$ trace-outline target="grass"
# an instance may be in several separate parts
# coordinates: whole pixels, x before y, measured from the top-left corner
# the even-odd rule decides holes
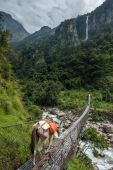
[[[4,85],[5,86],[0,86],[0,121],[1,119],[0,124],[0,126],[11,125],[9,124],[19,123],[25,121],[29,116],[29,115],[25,109],[23,104],[21,100],[21,97],[18,95],[20,94],[16,88],[18,88],[13,86],[13,83],[9,82],[5,82]]]
[[[113,104],[110,102],[106,102],[102,100],[102,95],[100,91],[87,91],[83,89],[79,90],[74,90],[68,91],[70,90],[63,91],[60,93],[59,100],[59,107],[65,109],[83,109],[84,107],[87,103],[87,98],[89,93],[92,94],[91,104],[91,108],[93,108],[101,111],[106,110],[113,111]]]
[[[27,157],[30,157],[30,140],[32,128],[32,124],[26,124],[28,125],[17,126],[8,128],[4,128],[0,129],[0,169],[5,170],[11,170],[16,169],[22,164],[25,162]],[[22,99],[20,91],[17,83],[13,81],[6,81],[3,79],[1,80],[2,84],[1,86],[0,84],[0,125],[1,127],[4,126],[26,122],[29,117],[31,117],[28,112],[22,101]],[[32,108],[31,106],[31,112],[33,112],[33,108],[35,114],[40,112],[40,117],[41,115],[41,113],[39,108],[34,106]],[[29,106],[28,111],[30,108],[30,107]]]
[[[91,161],[89,164],[88,163],[87,165],[85,160],[82,160],[78,158],[75,156],[74,156],[70,162],[68,162],[70,163],[65,166],[68,167],[68,170],[92,170],[93,168]]]
[[[66,109],[76,109],[84,107],[86,104],[87,94],[88,94],[85,90],[81,89],[83,90],[78,91],[80,90],[74,90],[68,91],[70,90],[63,91],[60,93],[59,100],[59,107]]]
[[[1,129],[0,134],[1,138],[0,149],[1,147],[0,154],[0,165],[1,169],[6,169],[7,166],[7,169],[16,169],[24,162],[25,162],[27,156],[30,156],[30,148],[29,150],[30,141],[31,129],[32,131],[31,125],[23,125],[22,127],[20,126],[7,128]]]

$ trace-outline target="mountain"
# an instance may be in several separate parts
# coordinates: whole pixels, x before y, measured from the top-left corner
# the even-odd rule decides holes
[[[24,48],[28,48],[36,45],[39,43],[49,40],[51,41],[51,40],[59,44],[59,46],[64,47],[66,45],[71,45],[72,43],[76,45],[79,44],[79,40],[76,27],[76,23],[74,22],[74,18],[73,20],[67,20],[63,22],[57,27],[53,29],[52,29],[47,26],[42,27],[39,31],[37,31],[34,33],[25,38],[21,41],[16,43],[11,43],[12,48],[16,50],[16,51],[20,51],[24,49]]]
[[[36,104],[48,104],[55,103],[53,94],[54,94],[53,90],[64,89],[73,89],[80,88],[93,89],[97,89],[106,90],[106,87],[111,93],[112,89],[113,59],[113,25],[112,13],[113,5],[113,1],[107,0],[102,5],[92,12],[86,15],[79,16],[79,17],[64,21],[55,29],[55,34],[46,41],[41,42],[36,45],[24,50],[19,57],[19,61],[15,66],[16,74],[20,80],[24,79],[25,86],[25,90],[26,96]],[[89,20],[88,25],[89,39],[86,41],[81,41],[86,39],[86,23],[87,15],[89,16]],[[52,95],[47,98],[46,95],[51,88],[50,94]],[[47,99],[50,97],[50,100]],[[97,26],[94,25],[97,24]]]
[[[29,34],[24,28],[21,24],[14,19],[12,17],[10,14],[0,11],[0,15],[2,15],[2,20],[1,24],[2,24],[4,30],[8,29],[9,30],[10,30],[13,36],[12,40],[10,41],[12,42],[16,42],[20,41],[29,35]]]
[[[70,45],[73,43],[76,45],[80,42],[79,41],[76,27],[76,23],[74,19],[70,19],[72,20],[66,20],[60,24],[57,28],[55,32],[55,37],[59,42],[61,45],[61,46]]]
[[[86,20],[88,15],[88,30],[89,38],[91,37],[101,30],[109,25],[112,25],[113,23],[113,1],[111,0],[106,0],[103,4],[90,13],[83,15],[79,16],[76,18],[70,19],[63,22],[57,27],[53,29],[50,28],[46,26],[43,27],[38,31],[26,37],[22,36],[22,41],[20,35],[19,37],[21,41],[16,43],[11,43],[12,48],[13,48],[20,51],[21,50],[24,48],[27,48],[35,45],[38,44],[38,43],[46,40],[52,36],[54,36],[54,39],[59,41],[60,45],[63,46],[68,45],[75,44],[75,46],[79,44],[82,39],[84,41],[86,38]],[[15,27],[16,26],[12,27],[15,28]]]
[[[113,25],[113,1],[111,0],[106,0],[102,5],[98,7],[93,11],[92,12],[87,14],[87,15],[83,15],[78,17],[75,19],[77,31],[79,39],[84,40],[86,36],[86,17],[88,16],[88,27],[89,37],[93,36],[91,35],[95,35],[99,32],[104,28],[109,27],[107,26]]]
[[[106,0],[103,4],[90,13],[83,15],[79,16],[76,18],[75,18],[68,20],[65,21],[60,25],[58,30],[60,31],[62,35],[69,37],[69,35],[72,42],[75,41],[75,44],[78,40],[85,40],[86,38],[86,20],[88,15],[88,28],[89,38],[96,34],[104,28],[108,27],[108,26],[113,24],[113,1],[111,0]],[[66,30],[66,29],[69,30],[70,28],[71,32],[67,31]],[[68,37],[67,40],[69,41]],[[71,33],[71,37],[70,35]]]
[[[52,29],[50,27],[46,26],[42,27],[39,31],[37,31],[34,33],[25,38],[21,41],[16,43],[11,43],[11,45],[14,49],[19,50],[17,49],[22,50],[23,48],[27,48],[31,46],[35,45],[40,42],[47,40],[50,36],[54,35],[55,31],[56,28]]]
[[[88,15],[88,32],[89,38],[101,31],[104,28],[108,27],[108,26],[113,24],[113,1],[111,0],[106,0],[103,4],[90,13],[83,15],[79,16],[76,18],[74,18],[66,20],[60,24],[57,28],[53,29],[51,29],[48,27],[44,27],[40,30],[29,36],[22,41],[18,43],[13,45],[13,47],[17,47],[15,48],[20,50],[23,46],[25,47],[29,47],[35,45],[40,42],[43,41],[47,40],[52,35],[54,36],[54,40],[59,42],[60,46],[63,47],[67,45],[71,45],[73,43],[75,46],[79,44],[81,42],[79,41],[84,41],[86,38],[86,20]]]
[[[91,34],[92,32],[100,30],[111,24],[113,24],[113,1],[111,0],[106,0],[103,4],[94,11],[89,15],[89,33]]]

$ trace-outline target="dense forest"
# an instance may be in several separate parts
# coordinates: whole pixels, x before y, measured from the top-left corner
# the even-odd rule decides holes
[[[39,44],[37,46],[26,49],[23,50],[21,55],[17,64],[15,68],[17,76],[21,79],[21,83],[24,84],[23,90],[25,94],[25,101],[28,98],[36,104],[45,105],[53,105],[57,104],[58,95],[61,90],[69,89],[67,90],[84,88],[88,90],[93,89],[102,91],[104,97],[105,92],[109,96],[109,100],[113,100],[112,93],[113,87],[112,89],[113,77],[112,78],[113,70],[113,32],[112,25],[97,34],[91,38],[86,42],[81,42],[81,44],[77,46],[73,44],[70,46],[61,46],[59,41],[54,37],[47,41]]]

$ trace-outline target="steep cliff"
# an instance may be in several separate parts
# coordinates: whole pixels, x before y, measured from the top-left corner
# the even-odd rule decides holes
[[[86,36],[86,20],[87,16],[89,16],[88,25],[88,29],[89,37],[91,37],[91,36],[96,34],[96,33],[101,31],[104,28],[108,27],[110,24],[112,27],[113,21],[113,1],[111,0],[106,0],[103,4],[90,13],[83,15],[79,16],[76,18],[68,20],[63,23],[63,25],[67,25],[65,24],[68,23],[68,27],[70,27],[72,24],[73,22],[73,29],[76,30],[76,34],[77,34],[79,40],[85,40]],[[62,33],[63,35],[63,30]]]
[[[99,32],[104,28],[108,27],[110,24],[112,27],[113,21],[113,1],[111,0],[106,0],[103,4],[90,13],[89,13],[85,15],[80,16],[75,19],[77,32],[78,34],[79,39],[84,40],[86,35],[85,36],[86,32],[86,17],[89,16],[88,26],[88,30],[89,36],[90,37],[98,32]]]
[[[69,19],[71,20],[66,20],[60,24],[60,25],[56,30],[55,34],[56,38],[59,40],[59,44],[60,42],[62,46],[67,45],[75,44],[75,45],[79,43],[78,35],[77,32],[75,19]]]

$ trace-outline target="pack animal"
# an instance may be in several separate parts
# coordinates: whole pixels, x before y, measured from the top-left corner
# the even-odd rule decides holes
[[[39,138],[41,139],[41,143],[38,149],[39,153],[40,152],[43,150],[44,146],[49,139],[49,146],[46,152],[48,152],[53,141],[53,139],[55,132],[59,133],[57,134],[60,135],[61,128],[60,124],[55,122],[51,119],[47,117],[48,118],[46,118],[41,121],[40,121],[34,125],[34,128],[31,135],[31,146],[30,144],[32,158],[33,164],[34,165],[35,165],[36,149],[36,148]]]

